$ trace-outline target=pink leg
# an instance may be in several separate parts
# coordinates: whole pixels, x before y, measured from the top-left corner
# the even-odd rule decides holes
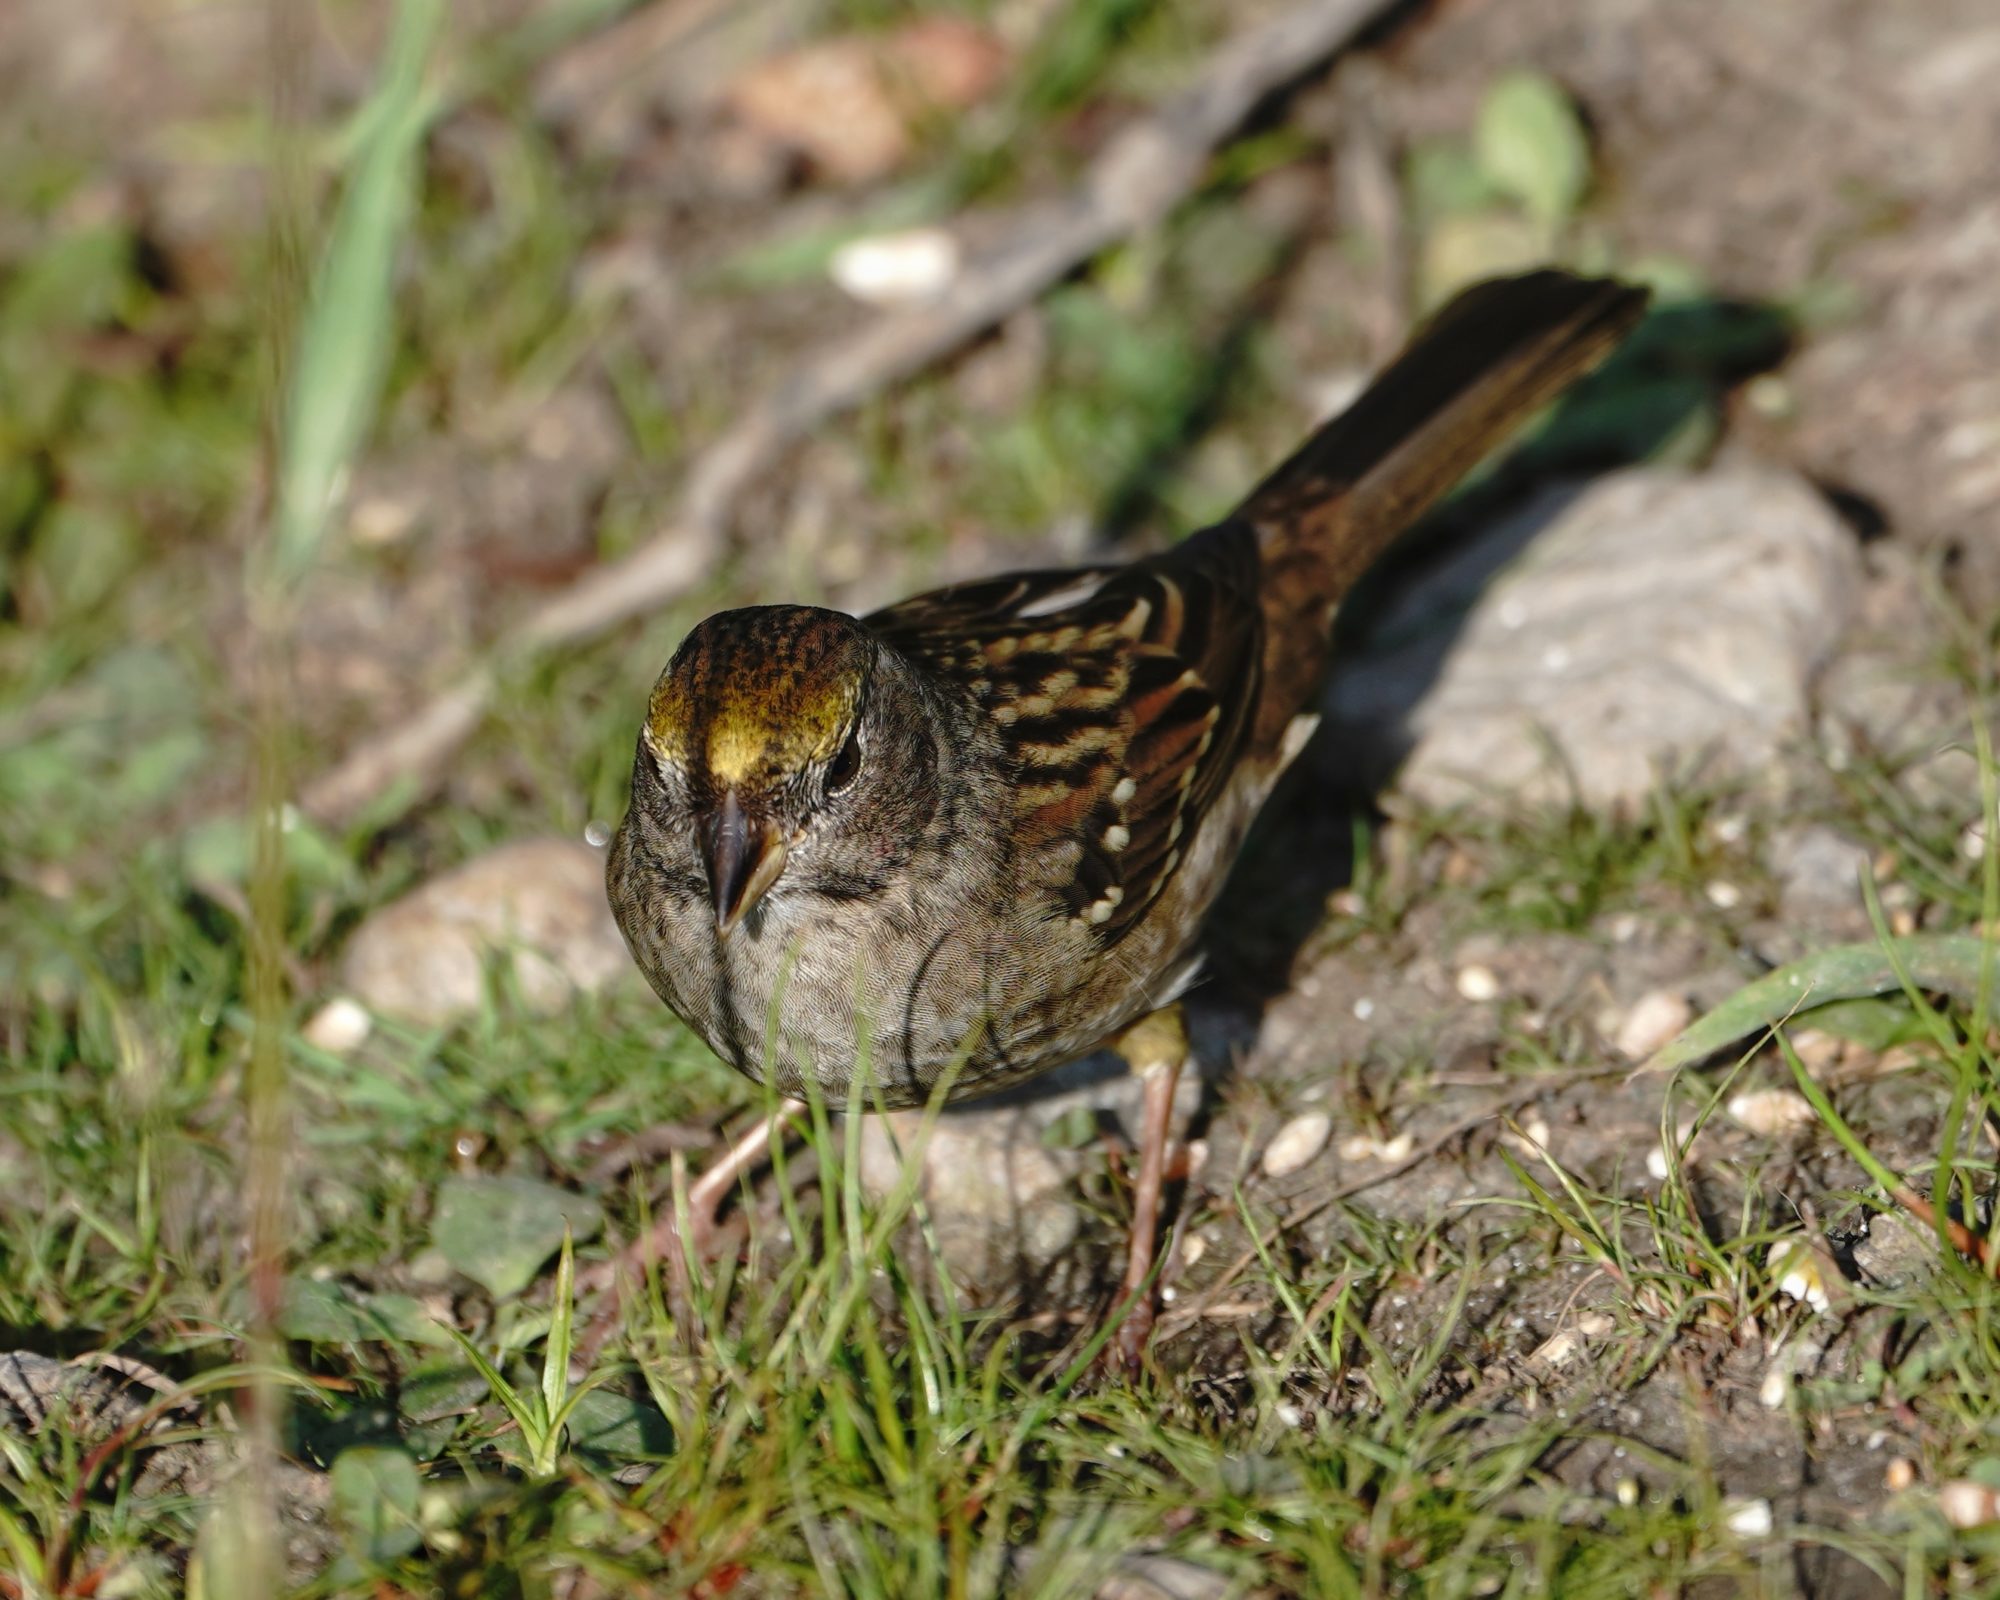
[[[712,1259],[721,1231],[718,1220],[722,1205],[744,1176],[767,1157],[771,1144],[804,1108],[789,1102],[745,1132],[687,1189],[688,1226],[687,1251],[697,1262]],[[625,1249],[619,1256],[581,1276],[580,1287],[593,1290],[609,1286],[622,1268],[640,1276],[650,1261],[659,1260],[676,1279],[683,1273],[685,1265],[677,1222],[670,1197],[647,1233]]]
[[[1167,1169],[1172,1114],[1178,1079],[1188,1053],[1184,1020],[1178,1006],[1144,1017],[1113,1044],[1142,1080],[1144,1098],[1127,1262],[1118,1305],[1127,1308],[1114,1338],[1117,1359],[1127,1373],[1137,1372],[1149,1340],[1154,1321],[1153,1295],[1146,1285],[1153,1268]]]

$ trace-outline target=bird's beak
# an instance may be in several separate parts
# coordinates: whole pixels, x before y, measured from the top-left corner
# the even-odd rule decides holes
[[[726,791],[721,804],[702,827],[705,858],[718,933],[726,938],[780,876],[786,861],[786,842],[766,823],[747,816],[734,789]]]

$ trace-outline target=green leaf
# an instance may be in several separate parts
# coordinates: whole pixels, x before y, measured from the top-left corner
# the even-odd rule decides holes
[[[1452,215],[1487,210],[1504,197],[1480,163],[1458,141],[1428,140],[1413,145],[1404,164],[1404,185],[1417,216],[1429,221]]]
[[[449,1178],[440,1186],[432,1234],[435,1247],[456,1270],[480,1283],[498,1299],[516,1295],[531,1284],[542,1266],[561,1246],[566,1222],[577,1239],[590,1239],[602,1225],[602,1213],[595,1201],[548,1184],[524,1178],[477,1175]]]
[[[333,1281],[294,1277],[287,1282],[277,1330],[287,1339],[327,1343],[395,1340],[436,1345],[448,1342],[436,1323],[415,1298],[401,1294],[366,1294]]]
[[[415,1549],[422,1540],[417,1514],[421,1483],[416,1463],[403,1450],[385,1446],[365,1446],[346,1449],[335,1459],[329,1476],[334,1507],[347,1532],[353,1553],[368,1564],[382,1566]]]
[[[578,1454],[621,1460],[662,1458],[672,1452],[675,1438],[668,1418],[649,1400],[633,1397],[608,1388],[595,1388],[573,1400],[568,1413],[569,1445]]]
[[[1898,961],[1919,989],[1947,994],[1969,1004],[1976,993],[1985,943],[1973,935],[1917,934],[1881,943],[1866,942],[1836,947],[1779,968],[1743,988],[1693,1024],[1651,1057],[1641,1071],[1670,1071],[1705,1058],[1789,1019],[1808,1019],[1811,1008],[1836,1001],[1854,1000],[1899,991]]]
[[[1573,105],[1560,87],[1543,75],[1525,71],[1505,74],[1490,87],[1481,106],[1475,133],[1475,149],[1481,167],[1496,186],[1520,202],[1531,217],[1551,231],[1561,226],[1574,213],[1589,180],[1590,157],[1586,133]]]
[[[1418,268],[1420,294],[1425,307],[1439,306],[1456,292],[1486,278],[1524,271],[1544,263],[1548,257],[1547,243],[1539,230],[1516,214],[1495,210],[1452,214],[1439,219],[1425,236]]]
[[[201,886],[240,885],[248,881],[254,844],[250,822],[242,817],[222,816],[195,824],[181,839],[182,866],[191,882]],[[356,876],[351,860],[313,824],[288,810],[279,830],[287,875],[308,890],[339,890],[351,884]]]

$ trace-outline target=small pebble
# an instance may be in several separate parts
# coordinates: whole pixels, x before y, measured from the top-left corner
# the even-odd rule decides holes
[[[1338,1153],[1344,1162],[1399,1161],[1405,1159],[1414,1148],[1414,1138],[1409,1132],[1401,1132],[1385,1140],[1370,1134],[1355,1134],[1344,1138],[1338,1147]]]
[[[1365,1022],[1371,1019],[1375,1012],[1376,1007],[1373,999],[1365,996],[1356,999],[1353,1003],[1352,1011],[1354,1016],[1357,1020]]]
[[[301,1031],[303,1038],[315,1047],[337,1055],[347,1055],[365,1042],[372,1030],[372,1017],[362,1005],[351,997],[339,996],[326,1003],[307,1021]]]
[[[1916,1480],[1916,1470],[1913,1462],[1906,1458],[1896,1457],[1889,1462],[1884,1474],[1884,1486],[1889,1493],[1900,1493],[1912,1487]]]
[[[1962,1530],[1980,1527],[2000,1519],[2000,1494],[1983,1484],[1968,1480],[1952,1480],[1938,1486],[1938,1503],[1940,1512],[1951,1527]]]
[[[1776,1360],[1767,1370],[1759,1387],[1759,1400],[1764,1407],[1771,1410],[1783,1409],[1790,1397],[1793,1387],[1793,1376],[1788,1358]]]
[[[1986,835],[1984,823],[1976,820],[1964,829],[1959,840],[1959,852],[1969,861],[1977,862],[1983,858],[1986,845]]]
[[[1637,1480],[1629,1476],[1618,1478],[1615,1491],[1617,1500],[1620,1506],[1629,1509],[1636,1507],[1640,1499],[1641,1489]]]
[[[1481,1003],[1497,999],[1501,992],[1500,980],[1491,968],[1481,964],[1469,964],[1459,970],[1456,976],[1456,987],[1462,997],[1470,1002]]]
[[[1539,1112],[1529,1111],[1519,1119],[1517,1125],[1499,1135],[1502,1143],[1533,1160],[1541,1161],[1547,1158],[1551,1133],[1547,1121]]]
[[[1760,1538],[1770,1534],[1773,1527],[1773,1514],[1770,1502],[1762,1498],[1728,1497],[1722,1503],[1724,1525],[1733,1533],[1742,1538]]]
[[[1812,1125],[1818,1119],[1809,1102],[1794,1090],[1773,1088],[1747,1091],[1733,1096],[1725,1105],[1726,1114],[1739,1125],[1754,1133],[1772,1136]]]
[[[1730,910],[1741,904],[1743,897],[1741,889],[1736,885],[1725,880],[1715,880],[1706,885],[1706,896],[1712,905],[1721,910]]]
[[[890,305],[933,299],[955,279],[960,265],[960,246],[951,234],[938,228],[923,228],[852,240],[833,251],[828,270],[835,284],[855,300],[872,305]]]
[[[1683,1031],[1692,1019],[1692,1008],[1685,996],[1676,991],[1662,988],[1650,991],[1639,999],[1627,1014],[1617,1032],[1615,1042],[1617,1049],[1630,1060],[1639,1061],[1649,1057]]]
[[[1647,1152],[1646,1165],[1649,1175],[1657,1181],[1665,1181],[1671,1173],[1673,1157],[1664,1145],[1656,1144]]]
[[[1332,1129],[1332,1119],[1326,1112],[1312,1111],[1296,1117],[1282,1127],[1267,1145],[1262,1160],[1262,1169],[1268,1177],[1281,1177],[1300,1169],[1318,1155],[1328,1142]]]
[[[417,523],[418,509],[414,501],[399,500],[383,496],[370,496],[358,501],[349,517],[348,532],[358,545],[378,547],[398,542],[408,534]]]
[[[1208,1250],[1209,1242],[1205,1234],[1197,1231],[1187,1234],[1181,1241],[1179,1256],[1179,1262],[1182,1269],[1191,1268],[1201,1260]]]

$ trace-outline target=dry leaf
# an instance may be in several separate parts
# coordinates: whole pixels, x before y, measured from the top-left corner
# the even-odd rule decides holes
[[[934,15],[885,33],[847,34],[821,40],[759,63],[735,82],[726,99],[741,123],[770,141],[802,154],[829,177],[846,184],[878,180],[904,163],[915,149],[915,135],[929,116],[967,108],[985,98],[999,84],[1007,65],[1007,50],[992,33],[965,18]]]

